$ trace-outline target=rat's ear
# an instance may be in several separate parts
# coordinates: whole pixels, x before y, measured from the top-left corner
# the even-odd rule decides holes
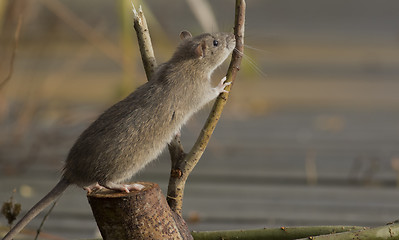
[[[179,37],[180,35],[181,40],[188,39],[186,38],[191,38],[192,36],[192,34],[188,31],[184,30],[180,33]]]
[[[202,40],[195,49],[195,55],[199,58],[201,58],[205,56],[206,43],[205,40]]]

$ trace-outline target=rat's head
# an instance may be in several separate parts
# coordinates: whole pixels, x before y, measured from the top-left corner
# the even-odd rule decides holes
[[[187,31],[183,31],[180,35],[182,42],[179,46],[173,58],[174,60],[183,61],[187,60],[198,66],[202,66],[206,69],[207,68],[212,71],[221,64],[228,56],[232,52],[235,47],[235,36],[231,33],[215,33],[211,34],[207,33],[194,37]]]

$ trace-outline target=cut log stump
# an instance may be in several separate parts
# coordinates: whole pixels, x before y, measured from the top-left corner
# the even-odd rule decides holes
[[[133,191],[129,193],[119,192],[105,189],[93,192],[87,195],[94,216],[102,236],[104,240],[157,239],[176,239],[191,240],[192,237],[184,220],[177,214],[170,209],[158,185],[154,183],[139,182],[146,187],[139,191]]]

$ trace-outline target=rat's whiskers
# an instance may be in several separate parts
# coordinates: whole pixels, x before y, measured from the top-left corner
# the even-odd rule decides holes
[[[242,52],[235,48],[234,51],[241,55],[244,59],[248,61],[249,65],[260,75],[265,78],[267,77],[267,74],[257,65],[255,60],[250,57],[246,54]]]

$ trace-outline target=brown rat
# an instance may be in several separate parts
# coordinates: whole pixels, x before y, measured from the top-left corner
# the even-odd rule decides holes
[[[186,122],[194,113],[219,95],[229,83],[224,83],[225,77],[216,87],[212,87],[210,78],[213,72],[225,60],[235,47],[235,39],[232,33],[224,33],[204,34],[194,37],[187,31],[183,31],[180,35],[182,41],[169,61],[159,66],[150,80],[121,101],[112,106],[102,114],[83,132],[72,147],[66,160],[62,177],[58,184],[19,221],[2,240],[10,240],[17,234],[38,214],[65,191],[67,187],[73,184],[84,188],[89,192],[103,187],[119,191],[140,190],[143,186],[138,184],[126,185],[120,183],[130,178],[158,156]]]

